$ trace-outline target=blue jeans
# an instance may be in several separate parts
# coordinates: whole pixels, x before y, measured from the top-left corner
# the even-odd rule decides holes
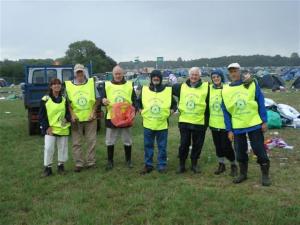
[[[167,129],[158,131],[149,129],[148,128],[144,128],[144,149],[145,153],[144,154],[144,158],[145,166],[151,168],[153,168],[154,142],[156,137],[156,139],[157,144],[158,148],[157,167],[159,169],[163,169],[166,167],[167,161],[167,147],[168,131]]]

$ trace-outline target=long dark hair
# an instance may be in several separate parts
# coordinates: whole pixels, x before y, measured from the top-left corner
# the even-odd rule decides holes
[[[53,92],[51,86],[55,84],[59,84],[62,85],[62,83],[58,78],[55,78],[51,79],[51,80],[49,84],[49,91],[48,89],[49,96],[53,96]],[[59,93],[59,96],[63,95],[62,94],[62,87]]]

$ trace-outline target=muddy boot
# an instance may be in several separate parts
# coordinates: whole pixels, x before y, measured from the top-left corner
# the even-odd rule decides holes
[[[263,186],[270,186],[271,184],[270,177],[269,179],[269,174],[270,162],[265,163],[260,165],[262,174],[262,179],[261,181]]]
[[[140,173],[142,175],[144,175],[152,172],[153,171],[153,167],[145,166]]]
[[[131,169],[132,168],[133,168],[132,162],[131,160],[131,156],[132,148],[133,147],[124,145],[125,157],[127,167]]]
[[[242,182],[246,180],[247,179],[248,163],[249,162],[242,162],[244,163],[239,163],[240,171],[240,172],[239,176],[234,179],[233,182],[233,183],[237,184]]]
[[[231,169],[230,176],[235,177],[238,175],[238,169],[236,164],[231,164]]]
[[[224,163],[219,163],[219,165],[217,169],[214,173],[215,175],[219,175],[224,172],[225,172],[226,168]]]
[[[197,174],[195,173],[200,173],[201,172],[199,166],[198,168],[197,163],[198,159],[191,159],[191,163],[192,163],[191,169],[193,172],[193,173]]]
[[[178,168],[176,172],[178,174],[184,173],[186,171],[185,164],[185,159],[180,159],[180,163]]]
[[[114,145],[109,145],[111,146],[107,146],[107,155],[108,159],[106,167],[107,172],[108,171],[113,169],[113,163],[114,149]]]
[[[52,175],[52,168],[48,166],[47,165],[44,169],[44,171],[42,175],[42,177],[47,177]]]

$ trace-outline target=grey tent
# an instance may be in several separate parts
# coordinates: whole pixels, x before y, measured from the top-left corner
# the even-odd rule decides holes
[[[274,90],[278,90],[280,86],[285,86],[285,84],[284,80],[280,77],[276,75],[266,74],[259,80],[259,84],[261,88],[266,88]]]
[[[296,89],[300,89],[300,76],[296,78],[292,84],[291,87]]]

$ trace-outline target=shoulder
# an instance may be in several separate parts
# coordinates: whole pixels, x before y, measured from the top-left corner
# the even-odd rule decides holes
[[[50,96],[48,95],[46,95],[42,97],[42,100],[43,102],[47,102],[50,98]]]

